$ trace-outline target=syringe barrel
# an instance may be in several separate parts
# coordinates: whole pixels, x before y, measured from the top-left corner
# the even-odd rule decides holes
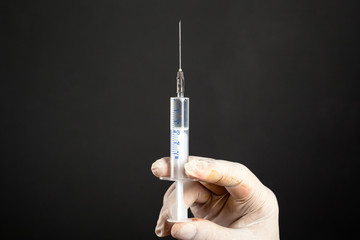
[[[174,97],[170,99],[170,138],[171,160],[171,173],[170,177],[174,179],[182,179],[186,178],[184,170],[184,164],[188,161],[189,149],[189,98],[185,97]]]

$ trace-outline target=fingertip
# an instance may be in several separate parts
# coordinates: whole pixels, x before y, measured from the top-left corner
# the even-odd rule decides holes
[[[162,237],[162,232],[160,228],[159,230],[156,226],[155,230],[155,234],[159,237]]]
[[[156,160],[151,166],[151,170],[153,174],[157,177],[159,177],[158,172],[158,167],[159,163],[157,162],[160,160]]]
[[[170,159],[169,157],[166,157],[159,159],[154,162],[151,167],[151,170],[153,174],[157,177],[165,177],[169,176],[170,172]]]
[[[176,235],[179,230],[180,232],[181,226],[182,228],[183,223],[175,223],[172,228],[171,230],[171,234],[174,238],[175,236]]]
[[[191,156],[192,157],[188,159],[190,160],[184,165],[185,173],[190,177],[192,177],[198,179],[202,179],[204,175],[206,175],[210,164],[212,161],[211,159],[207,158]]]
[[[171,230],[171,234],[174,238],[186,240],[189,239],[193,239],[196,234],[197,229],[194,223],[190,222],[186,223],[175,223],[172,228]]]
[[[164,237],[169,235],[170,234],[171,226],[172,224],[167,221],[167,220],[169,217],[168,213],[168,209],[162,209],[162,211],[161,211],[158,219],[157,224],[155,228],[155,234],[159,237]]]
[[[157,162],[154,162],[151,167],[151,170],[154,176],[159,177],[158,174],[156,163]]]

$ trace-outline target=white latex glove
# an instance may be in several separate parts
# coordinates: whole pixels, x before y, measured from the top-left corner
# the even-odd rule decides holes
[[[189,162],[185,164],[185,172],[188,176],[199,180],[199,182],[184,182],[184,201],[195,217],[191,222],[181,223],[171,223],[167,221],[171,216],[171,208],[175,201],[175,184],[171,185],[164,196],[163,206],[161,210],[155,231],[156,235],[160,237],[166,236],[170,234],[175,238],[183,240],[242,240],[253,239],[270,240],[279,239],[278,214],[278,207],[277,200],[273,192],[261,183],[257,177],[247,168],[243,165],[238,163],[201,157],[189,156]],[[170,158],[166,157],[158,160],[154,162],[151,168],[154,175],[158,177],[168,177],[170,174]]]

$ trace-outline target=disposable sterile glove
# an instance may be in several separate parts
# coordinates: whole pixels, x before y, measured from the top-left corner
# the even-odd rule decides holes
[[[180,223],[171,223],[167,221],[171,216],[171,208],[175,201],[175,184],[172,184],[164,195],[163,205],[159,217],[155,231],[156,235],[160,237],[166,236],[170,234],[175,238],[183,240],[244,240],[253,239],[270,240],[279,239],[278,214],[278,207],[277,200],[273,192],[261,183],[257,177],[246,167],[239,163],[232,162],[201,157],[190,156],[188,163],[185,164],[185,174],[200,181],[194,182],[189,181],[184,183],[184,201],[195,217],[190,222]],[[152,168],[153,174],[157,177],[168,177],[170,174],[170,157],[160,159],[153,163]]]

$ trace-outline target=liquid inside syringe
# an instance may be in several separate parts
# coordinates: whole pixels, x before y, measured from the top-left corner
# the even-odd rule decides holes
[[[170,141],[171,163],[171,176],[176,179],[182,179],[186,177],[184,173],[184,165],[188,160],[189,151],[188,153],[189,131],[189,98],[183,97],[175,97],[170,99],[171,103],[170,110],[170,134],[171,138]]]

